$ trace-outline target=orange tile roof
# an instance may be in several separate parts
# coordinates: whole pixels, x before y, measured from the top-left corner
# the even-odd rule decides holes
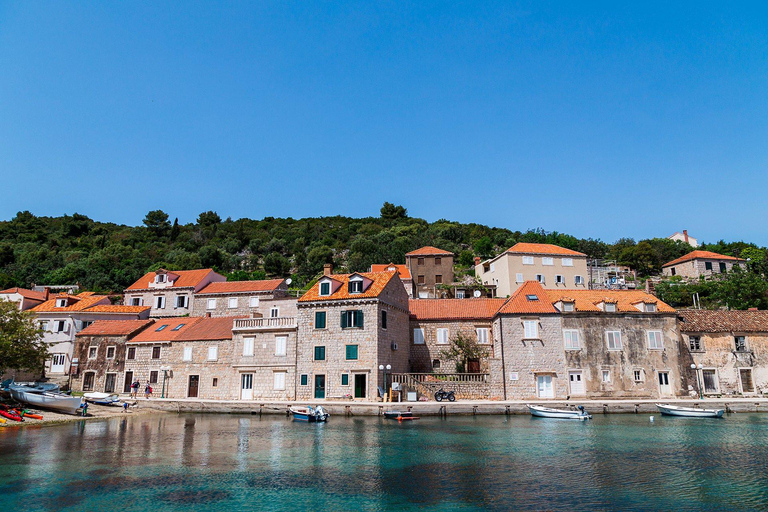
[[[38,313],[45,312],[80,312],[102,303],[105,305],[110,304],[108,296],[95,295],[91,292],[84,292],[77,295],[61,294],[51,295],[48,300],[34,307],[30,311]],[[72,304],[66,307],[56,307],[56,299],[65,298],[74,299]]]
[[[729,332],[768,332],[768,311],[763,310],[755,311],[733,311],[681,310],[677,312],[681,320],[679,324],[681,332],[710,332],[714,333]]]
[[[232,330],[233,324],[235,318],[247,318],[245,317],[203,317],[198,321],[187,329],[182,331],[173,341],[195,341],[218,340],[231,340],[233,336]]]
[[[180,335],[188,330],[199,321],[203,320],[204,317],[174,317],[170,318],[157,319],[151,327],[144,330],[129,341],[132,343],[163,342],[170,342],[176,340]],[[180,329],[175,330],[179,325],[183,325]],[[158,331],[163,325],[165,327]]]
[[[491,320],[499,309],[507,300],[502,298],[472,298],[468,299],[409,299],[410,319],[422,320]]]
[[[319,290],[320,282],[317,283],[305,293],[302,297],[298,299],[299,302],[320,301],[340,300],[345,299],[356,299],[375,298],[381,293],[386,286],[397,274],[396,272],[382,272],[376,273],[371,272],[367,273],[357,273],[374,281],[363,293],[350,294],[348,291],[348,284],[350,276],[355,274],[339,274],[327,276],[336,281],[340,282],[341,286],[335,292],[328,296],[319,296]]]
[[[388,269],[392,267],[396,268],[399,273],[402,280],[408,280],[412,279],[412,277],[409,269],[406,265],[402,264],[395,264],[392,263],[388,264],[371,264],[371,272],[385,272],[389,271]]]
[[[526,243],[520,242],[509,248],[506,252],[512,253],[531,254],[547,254],[569,256],[582,256],[586,257],[586,254],[551,244],[531,243]]]
[[[670,266],[697,259],[709,259],[735,261],[745,261],[745,260],[731,256],[716,253],[709,251],[699,250],[695,250],[681,257],[664,264],[662,267]]]
[[[208,268],[206,269],[189,270],[179,271],[168,271],[168,273],[180,276],[172,284],[171,288],[196,287],[213,270]],[[126,289],[131,290],[148,289],[148,284],[154,281],[157,272],[149,272]]]
[[[210,283],[197,293],[197,295],[210,294],[219,294],[226,293],[274,291],[284,283],[284,279],[274,279],[272,280],[234,281],[220,282],[214,282]]]
[[[25,298],[33,300],[46,301],[46,296],[45,292],[40,292],[22,288],[16,287],[5,290],[0,291],[0,294],[18,294]]]
[[[661,301],[656,297],[641,290],[555,290],[547,289],[546,293],[553,304],[562,300],[569,299],[574,302],[575,311],[592,312],[603,312],[597,305],[602,302],[617,303],[617,312],[627,312],[636,313],[640,312],[635,305],[642,303],[651,303],[656,304],[658,312],[668,313],[676,311],[672,307]]]
[[[538,281],[525,281],[505,302],[498,311],[499,314],[541,314],[558,313],[558,311],[553,305],[544,289]],[[528,296],[536,296],[534,300],[529,299]]]
[[[411,256],[434,255],[444,255],[453,256],[453,253],[431,246],[426,246],[407,253],[406,252],[405,256]]]
[[[138,314],[150,310],[150,306],[136,306],[114,305],[97,305],[87,309],[87,313],[132,314]]]
[[[148,326],[152,324],[155,320],[98,320],[75,335],[79,337],[84,336],[128,336],[144,329]]]

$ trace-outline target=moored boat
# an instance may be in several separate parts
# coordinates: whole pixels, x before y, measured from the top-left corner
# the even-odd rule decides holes
[[[574,410],[552,408],[529,404],[528,407],[532,416],[561,419],[572,419],[583,420],[592,419],[592,416],[581,406]]]
[[[666,404],[655,404],[663,416],[664,415],[686,417],[712,417],[721,418],[725,412],[724,409],[706,409],[689,407],[685,407]]]
[[[12,384],[9,389],[14,400],[24,403],[29,404],[39,408],[48,409],[68,414],[76,414],[82,403],[81,397],[75,397],[62,393],[57,392],[39,391],[34,388]]]
[[[288,409],[296,420],[312,422],[326,422],[330,414],[326,412],[322,406],[317,406],[313,408],[312,406],[292,406]]]
[[[383,416],[387,419],[391,419],[401,421],[418,420],[418,417],[414,417],[412,411],[384,411]]]
[[[98,405],[120,405],[120,399],[118,394],[110,393],[90,392],[92,393],[86,393],[82,396],[86,399],[85,400],[91,403]]]

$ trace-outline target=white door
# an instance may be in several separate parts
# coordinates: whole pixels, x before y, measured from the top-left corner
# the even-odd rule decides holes
[[[253,374],[241,374],[241,400],[253,400]]]
[[[585,385],[583,379],[582,371],[571,371],[569,373],[570,389],[571,395],[585,395]]]
[[[51,373],[65,373],[66,354],[53,354],[51,368]]]
[[[537,375],[537,390],[539,398],[554,398],[553,383],[553,379],[552,375]]]
[[[672,393],[671,387],[669,381],[669,372],[658,372],[659,388],[661,396],[670,396]]]

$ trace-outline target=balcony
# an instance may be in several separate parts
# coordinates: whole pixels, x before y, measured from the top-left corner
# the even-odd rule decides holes
[[[264,330],[289,330],[297,328],[297,321],[296,317],[265,317],[260,318],[252,318],[236,319],[234,320],[233,331]]]

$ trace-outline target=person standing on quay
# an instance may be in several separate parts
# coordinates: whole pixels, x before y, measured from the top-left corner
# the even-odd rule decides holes
[[[148,380],[145,387],[145,398],[148,400],[152,392],[152,389]]]
[[[136,399],[138,394],[138,391],[140,387],[140,383],[138,379],[132,383],[131,388],[131,398]]]

